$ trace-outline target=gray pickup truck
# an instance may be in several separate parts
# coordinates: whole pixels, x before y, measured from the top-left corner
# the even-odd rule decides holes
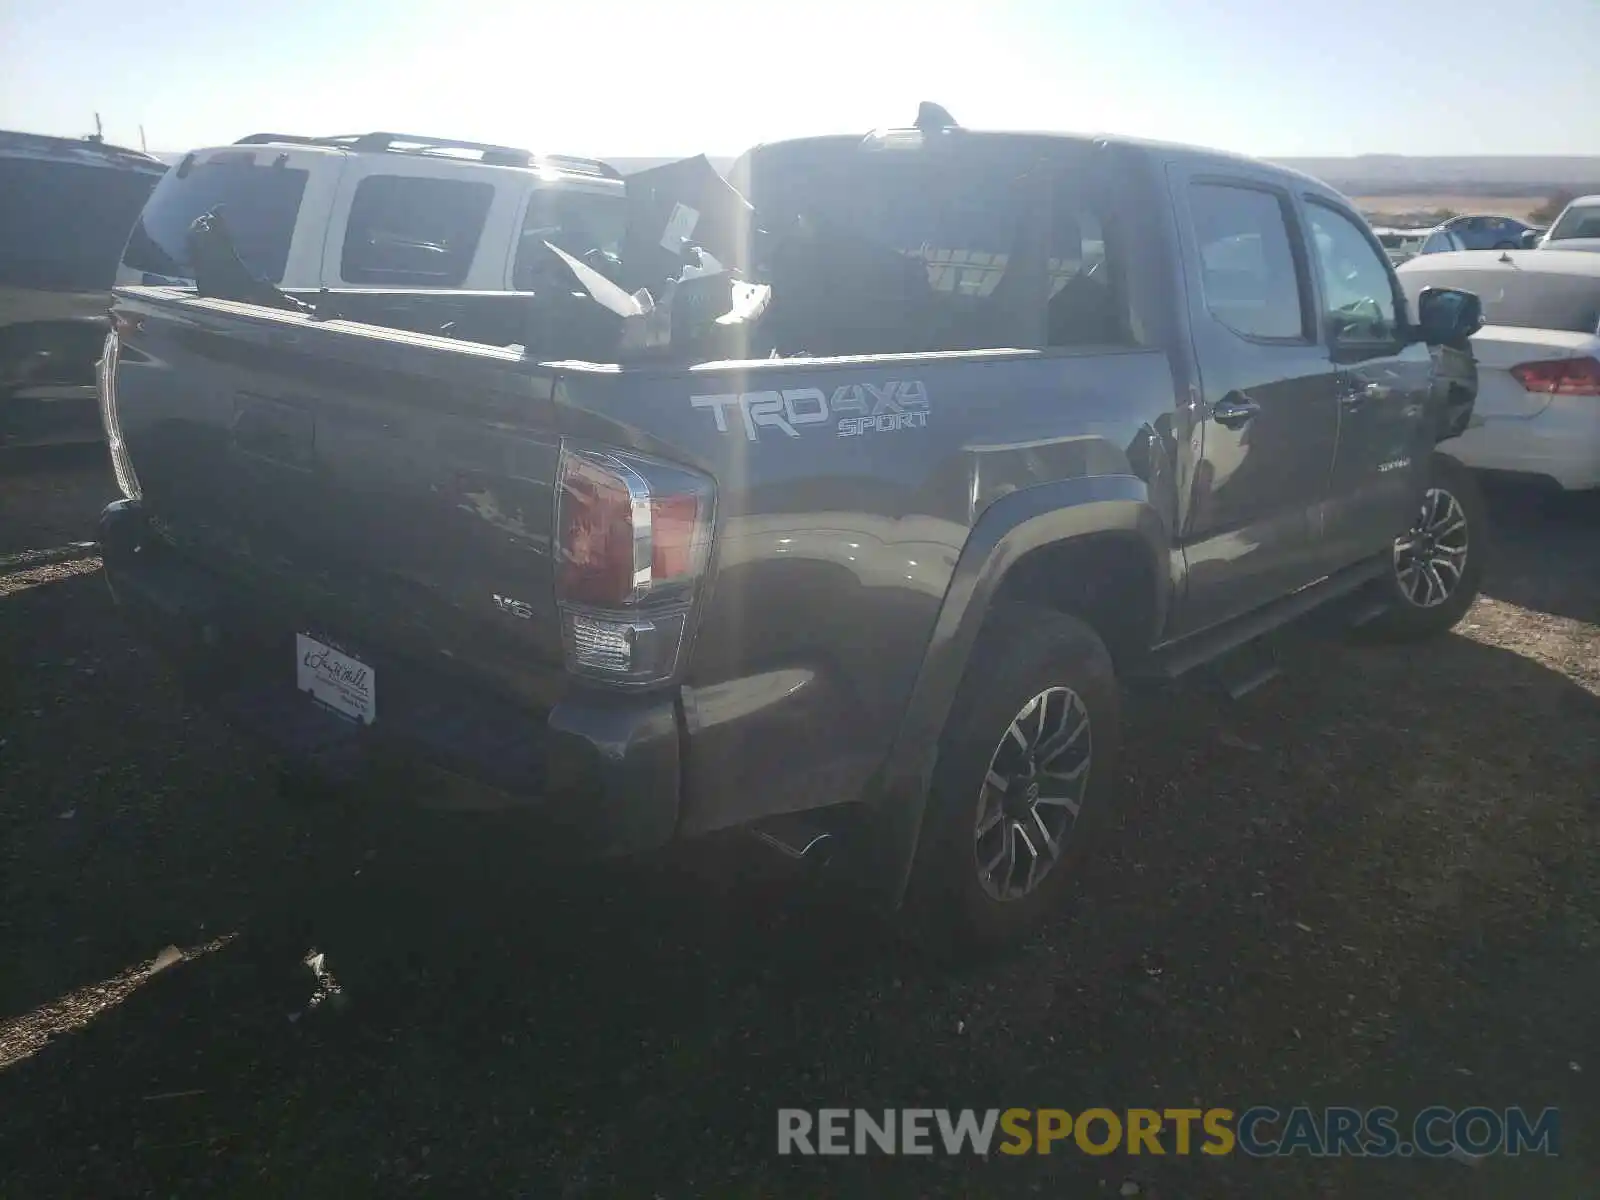
[[[757,146],[730,175],[763,232],[738,268],[771,302],[707,357],[688,343],[605,362],[568,310],[523,293],[322,292],[278,308],[153,287],[118,288],[100,381],[110,452],[124,496],[100,521],[106,576],[126,616],[169,653],[199,697],[286,758],[341,779],[400,763],[412,781],[449,779],[451,804],[524,808],[600,853],[636,851],[739,826],[793,851],[830,844],[830,871],[861,895],[949,945],[1008,943],[1065,899],[1091,823],[1113,799],[1121,681],[1225,663],[1282,624],[1321,608],[1397,638],[1447,631],[1471,603],[1482,571],[1482,509],[1469,479],[1433,446],[1466,425],[1473,388],[1439,366],[1480,324],[1475,296],[1438,288],[1411,312],[1380,244],[1344,199],[1313,179],[1239,157],[1119,139],[982,132],[926,121],[918,128]]]
[[[122,244],[166,166],[154,157],[92,139],[62,138],[0,130],[0,449],[97,440],[100,433],[95,401],[95,364],[106,335],[108,302]]]

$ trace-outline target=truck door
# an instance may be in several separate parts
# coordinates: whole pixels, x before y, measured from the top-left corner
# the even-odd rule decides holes
[[[1325,495],[1337,430],[1332,367],[1315,331],[1313,287],[1292,195],[1281,189],[1279,176],[1241,166],[1238,175],[1193,174],[1174,163],[1169,169],[1169,184],[1179,221],[1190,322],[1202,393],[1195,475],[1184,542],[1188,579],[1187,598],[1174,621],[1173,634],[1189,633],[1250,611],[1319,578],[1322,554],[1312,516]]]
[[[1424,488],[1434,432],[1428,401],[1433,372],[1429,348],[1408,338],[1403,320],[1403,295],[1390,265],[1360,219],[1327,198],[1307,196],[1302,204],[1308,244],[1315,269],[1321,336],[1333,372],[1338,426],[1337,445],[1327,493],[1319,518],[1330,571],[1382,551],[1412,523]]]

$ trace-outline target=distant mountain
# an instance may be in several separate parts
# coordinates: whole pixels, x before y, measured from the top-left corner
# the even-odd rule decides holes
[[[1453,157],[1366,155],[1353,157],[1281,158],[1272,161],[1310,174],[1346,192],[1365,195],[1404,194],[1430,190],[1487,195],[1506,195],[1559,188],[1585,187],[1600,184],[1600,156],[1471,156]]]

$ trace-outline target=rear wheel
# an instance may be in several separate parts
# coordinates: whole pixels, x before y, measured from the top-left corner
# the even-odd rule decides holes
[[[993,949],[1017,943],[1063,906],[1094,825],[1108,807],[1114,784],[1114,765],[1120,742],[1119,694],[1110,656],[1100,638],[1080,620],[1046,609],[1014,604],[996,612],[977,645],[943,739],[938,769],[930,795],[907,907],[914,933],[923,944],[943,952]]]
[[[1433,455],[1430,481],[1411,529],[1395,540],[1390,557],[1390,570],[1381,584],[1388,601],[1388,609],[1368,626],[1375,634],[1401,640],[1424,638],[1448,631],[1461,620],[1478,595],[1485,565],[1486,513],[1479,486],[1470,472],[1445,454]]]

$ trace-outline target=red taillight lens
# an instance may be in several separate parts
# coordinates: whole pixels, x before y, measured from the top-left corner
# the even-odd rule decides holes
[[[632,589],[633,561],[633,507],[626,481],[586,456],[564,454],[558,496],[559,511],[557,597],[583,604],[610,606],[625,603]]]
[[[1510,372],[1528,392],[1559,395],[1600,395],[1600,362],[1593,358],[1572,358],[1525,363],[1512,367]]]
[[[695,556],[700,537],[701,498],[695,494],[651,497],[649,506],[651,529],[651,569],[653,582],[668,582],[686,577],[694,571]]]
[[[578,672],[632,684],[659,682],[674,673],[699,582],[710,553],[714,492],[711,479],[695,471],[625,452],[563,444],[556,496],[556,597],[561,611],[570,668]]]

